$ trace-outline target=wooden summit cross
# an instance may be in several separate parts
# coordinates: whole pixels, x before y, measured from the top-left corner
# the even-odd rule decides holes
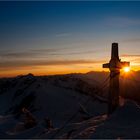
[[[121,62],[120,58],[119,60],[118,49],[118,43],[112,43],[111,59],[109,62],[110,63],[103,64],[103,68],[109,68],[110,72],[110,86],[109,90],[108,103],[108,114],[110,114],[114,111],[116,110],[116,109],[119,105],[119,81],[120,69],[122,69],[124,67],[128,67],[130,66],[130,62]]]

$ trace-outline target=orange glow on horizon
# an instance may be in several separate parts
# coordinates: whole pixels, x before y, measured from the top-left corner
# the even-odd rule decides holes
[[[57,66],[53,66],[49,67],[45,66],[47,67],[39,67],[24,69],[26,68],[22,69],[15,69],[14,71],[14,69],[10,71],[6,70],[8,71],[0,71],[0,77],[14,77],[18,75],[25,75],[29,73],[33,73],[32,74],[37,76],[46,75],[53,75],[62,74],[77,73],[86,73],[90,71],[100,71],[100,69],[83,68],[74,68],[62,66],[61,67]]]
[[[96,71],[100,72],[104,71],[107,72],[110,70],[108,69],[103,69],[101,64],[95,65],[94,64],[92,68],[92,65],[86,64],[82,64],[84,65],[71,65],[67,66],[63,65],[59,66],[55,65],[51,66],[39,66],[25,67],[19,68],[17,67],[9,69],[11,68],[6,69],[8,70],[2,70],[1,68],[0,73],[0,77],[14,77],[18,75],[25,75],[29,73],[33,73],[32,74],[37,76],[46,75],[54,75],[61,74],[78,73],[86,73],[90,71]],[[132,65],[131,67],[131,71],[139,71],[140,69],[138,66]],[[130,73],[130,71],[129,70],[125,68],[126,69],[124,73],[124,70],[122,70],[124,74]]]

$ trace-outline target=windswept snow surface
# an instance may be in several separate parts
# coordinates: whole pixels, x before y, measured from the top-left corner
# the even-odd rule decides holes
[[[92,135],[90,138],[95,139],[103,138],[108,139],[128,139],[126,138],[133,139],[140,139],[140,108],[135,102],[131,101],[127,101],[124,106],[117,109],[105,122],[100,125]]]
[[[139,139],[140,137],[140,126],[139,128],[140,120],[140,109],[138,105],[134,102],[130,101],[127,101],[124,105],[124,106],[118,108],[113,114],[108,117],[107,115],[100,115],[78,123],[75,123],[67,125],[67,126],[59,131],[59,129],[57,130],[53,130],[49,132],[43,133],[45,134],[40,135],[40,138],[74,138],[72,139],[78,138],[102,139]]]

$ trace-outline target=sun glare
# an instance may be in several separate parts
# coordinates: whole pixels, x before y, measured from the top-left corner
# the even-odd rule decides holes
[[[126,71],[126,73],[130,71],[130,68],[129,67],[124,67],[123,69],[125,73]]]

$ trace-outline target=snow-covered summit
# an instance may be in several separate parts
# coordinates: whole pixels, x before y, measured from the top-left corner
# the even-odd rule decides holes
[[[102,92],[100,92],[100,82],[92,77],[93,73],[88,73],[84,75],[80,74],[57,75],[55,76],[35,76],[30,74],[23,76],[19,76],[15,78],[6,78],[0,79],[0,138],[55,138],[121,138],[140,138],[139,120],[140,116],[140,110],[138,104],[132,101],[128,101],[122,106],[117,109],[111,116],[107,117],[106,113],[107,111],[107,103],[106,96],[102,95]],[[26,123],[31,121],[35,120],[34,125],[26,127]]]
[[[101,138],[110,139],[135,139],[135,138],[139,139],[140,137],[140,119],[140,108],[138,104],[132,101],[127,101],[124,106],[121,107],[116,110],[102,125],[100,125],[92,135],[90,138],[94,138],[97,139]]]

